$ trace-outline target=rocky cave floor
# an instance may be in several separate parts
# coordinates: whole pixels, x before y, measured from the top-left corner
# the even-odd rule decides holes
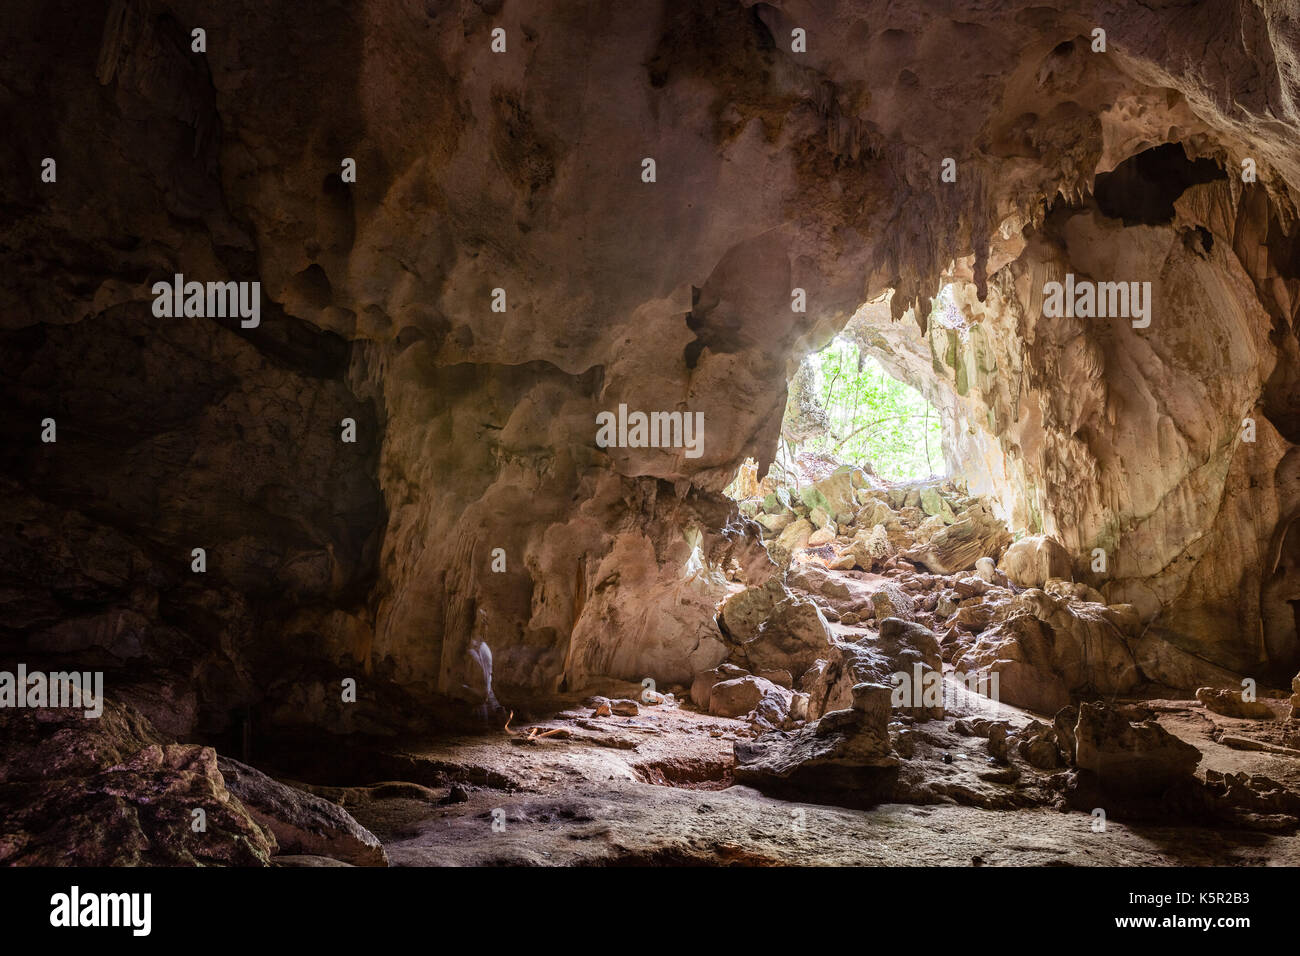
[[[1050,574],[1051,556],[1037,541],[973,572],[929,573],[920,562],[970,564],[977,550],[1002,551],[1004,532],[979,499],[965,496],[952,484],[869,488],[865,476],[841,474],[810,487],[792,504],[784,492],[756,508],[773,554],[788,565],[782,587],[736,588],[718,615],[735,648],[730,662],[665,695],[610,681],[548,716],[492,732],[379,747],[359,756],[354,775],[389,781],[345,788],[300,785],[344,807],[382,842],[392,865],[1199,865],[1300,863],[1300,728],[1281,694],[1248,704],[1227,688],[1207,688],[1193,700],[1147,680],[1088,709],[1083,726],[1065,688],[1032,660],[1032,636],[997,637],[1008,621],[1029,619],[1047,631],[1058,666],[1094,625],[1115,630],[1123,649],[1132,609],[1108,606],[1087,586],[1050,578],[1034,589],[1008,579]],[[860,710],[858,682],[911,666],[943,672],[942,707],[924,699],[875,714],[888,736],[864,724],[841,733],[844,715]],[[952,662],[986,666],[993,658],[1013,696],[1051,705],[1042,714],[968,691]],[[797,680],[777,664],[800,661],[802,633],[819,657]],[[830,643],[818,648],[817,627],[790,626],[791,606],[813,611]],[[306,748],[279,755],[322,780],[330,771],[301,761]],[[838,492],[844,519],[838,528],[828,510]],[[328,861],[295,855],[280,860],[302,865]],[[1085,732],[1092,738],[1086,756],[1078,752]]]
[[[740,507],[758,518],[775,564],[768,580],[745,584],[735,568],[697,571],[731,578],[716,619],[729,644],[726,661],[696,676],[690,688],[605,679],[518,711],[485,707],[474,731],[401,738],[258,735],[242,763],[205,745],[175,742],[143,700],[108,700],[102,719],[88,722],[60,710],[7,710],[0,721],[0,862],[37,864],[438,865],[1300,865],[1300,722],[1284,691],[1263,688],[1255,701],[1242,696],[1238,677],[1187,657],[1144,654],[1139,616],[1127,605],[1107,605],[1093,588],[1058,577],[1050,538],[1011,539],[982,503],[950,483],[886,488],[860,473],[839,472],[791,496],[771,492]],[[980,694],[961,681],[962,670],[999,680]],[[1199,684],[1195,694],[1152,680],[1153,673]]]
[[[645,707],[636,717],[590,717],[591,708],[576,707],[529,726],[562,733],[532,743],[501,733],[408,743],[367,757],[402,769],[403,780],[353,787],[311,787],[312,791],[339,803],[381,840],[392,865],[1254,865],[1300,865],[1295,820],[1257,816],[1246,825],[1190,825],[1160,811],[1134,820],[1107,818],[1105,832],[1096,832],[1091,811],[1070,808],[1054,786],[1065,773],[1039,771],[1013,753],[1004,767],[989,768],[987,740],[970,734],[968,714],[915,724],[916,748],[894,802],[857,809],[775,798],[734,781],[733,745],[753,732],[744,721],[695,713],[685,708]],[[1222,717],[1191,701],[1143,701],[1158,714],[1161,726],[1202,752],[1202,772],[1267,776],[1293,795],[1300,794],[1300,759],[1232,749],[1213,740],[1216,731],[1259,739],[1258,722]],[[1013,707],[991,705],[989,715],[1024,728],[1034,717]],[[280,857],[285,863],[329,863],[321,857]],[[1014,783],[999,782],[1009,767],[1019,774]]]

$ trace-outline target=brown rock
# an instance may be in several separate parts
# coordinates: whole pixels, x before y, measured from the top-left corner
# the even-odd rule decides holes
[[[763,678],[751,675],[718,683],[713,686],[709,704],[709,712],[717,716],[740,717],[756,709],[766,696],[781,702],[781,710],[788,712],[791,701],[791,692]]]
[[[795,731],[765,733],[752,742],[735,743],[736,781],[770,793],[787,795],[807,793],[825,797],[833,794],[840,802],[853,803],[874,801],[890,786],[899,759],[892,754],[888,727],[890,691],[888,686],[860,684],[852,688],[852,707],[827,713],[813,724]]]
[[[109,699],[100,718],[87,720],[78,712],[55,709],[26,710],[0,709],[0,865],[85,866],[167,865],[266,865],[276,848],[275,839],[225,787],[213,749],[194,745],[157,743],[158,733],[138,712]],[[197,833],[193,828],[195,810],[203,811],[206,830]]]
[[[217,765],[228,790],[239,799],[258,822],[274,833],[280,848],[287,853],[330,857],[355,866],[388,866],[387,854],[377,838],[362,826],[343,808],[320,797],[276,781],[256,769],[229,758],[221,758]]]
[[[1050,578],[1069,578],[1072,572],[1072,562],[1069,554],[1056,539],[1045,535],[1036,535],[1023,538],[1010,545],[1002,556],[998,568],[1014,583],[1023,587],[1042,588]]]
[[[1246,701],[1240,691],[1202,687],[1197,690],[1196,697],[1207,709],[1225,716],[1248,719],[1275,719],[1277,716],[1267,704],[1258,700]]]
[[[802,674],[818,657],[825,656],[830,644],[831,634],[828,624],[815,602],[807,598],[792,596],[778,603],[770,615],[761,625],[756,636],[738,649],[738,656],[745,661],[750,671],[784,670],[794,674]]]
[[[1080,705],[1078,722],[1074,730],[1075,749],[1074,762],[1077,767],[1094,775],[1103,788],[1130,793],[1157,793],[1174,784],[1190,779],[1201,758],[1200,750],[1169,733],[1153,719],[1134,724],[1105,703],[1085,703]]]
[[[963,513],[955,523],[938,529],[924,544],[904,553],[910,560],[922,563],[933,573],[950,574],[973,569],[978,559],[988,554],[999,553],[1011,539],[1004,524],[996,518],[983,505],[974,505]]]

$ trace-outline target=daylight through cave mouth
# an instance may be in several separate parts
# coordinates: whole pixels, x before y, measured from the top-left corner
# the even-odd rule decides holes
[[[942,477],[945,472],[942,448],[942,424],[939,414],[917,390],[895,378],[867,351],[850,338],[838,335],[827,347],[804,358],[789,385],[789,397],[781,428],[783,455],[778,461],[788,474],[807,471],[814,461],[832,469],[843,465],[857,466],[889,482]],[[808,459],[806,465],[800,465],[801,457]]]

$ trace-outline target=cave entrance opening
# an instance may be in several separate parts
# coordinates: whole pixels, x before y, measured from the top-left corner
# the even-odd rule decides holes
[[[788,454],[812,456],[839,464],[852,464],[889,481],[930,480],[945,478],[940,416],[920,392],[894,377],[881,363],[855,341],[843,336],[835,338],[826,348],[805,358],[791,383],[789,399],[782,427],[782,442]],[[788,465],[800,468],[797,457]]]
[[[825,348],[804,358],[790,381],[777,458],[771,473],[784,484],[795,486],[816,480],[845,465],[861,469],[885,481],[937,480],[945,476],[940,415],[917,390],[894,377],[874,356],[851,337],[841,335],[832,340]]]

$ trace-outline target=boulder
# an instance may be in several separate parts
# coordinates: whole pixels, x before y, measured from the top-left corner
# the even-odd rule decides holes
[[[1247,719],[1273,719],[1277,716],[1268,705],[1258,700],[1246,701],[1240,691],[1202,687],[1197,690],[1195,698],[1209,710],[1225,716]]]
[[[22,783],[7,787],[0,813],[0,865],[70,866],[265,866],[277,848],[275,838],[251,815],[249,810],[225,788],[214,751],[206,746],[170,744],[148,746],[121,763],[94,774]],[[203,811],[204,831],[194,832],[195,811]]]
[[[1079,704],[1078,721],[1074,729],[1074,763],[1077,768],[1092,775],[1103,789],[1130,794],[1157,794],[1177,783],[1191,779],[1201,758],[1200,750],[1169,733],[1153,719],[1133,724],[1117,709],[1103,702]]]
[[[1300,674],[1298,674],[1292,680],[1292,686],[1293,694],[1290,700],[1291,708],[1290,718],[1300,720]]]
[[[107,700],[99,719],[86,720],[80,712],[61,709],[0,709],[0,845],[0,865],[73,866],[268,866],[277,841],[227,788],[217,766],[217,753],[207,746],[166,743],[143,715],[119,701]],[[195,811],[202,811],[206,829],[197,833],[192,826]]]
[[[990,694],[1000,701],[1041,713],[1054,713],[1070,702],[1069,688],[1052,666],[1052,641],[1038,620],[1031,615],[1021,614],[988,629],[952,659],[955,670],[967,675],[986,674],[990,682]]]
[[[901,588],[893,584],[883,584],[871,594],[870,601],[876,620],[881,621],[887,618],[897,618],[907,621],[915,620],[915,605],[913,599]]]
[[[1008,727],[1004,722],[991,723],[988,729],[988,750],[991,757],[996,761],[1002,763],[1008,762]]]
[[[776,542],[779,548],[787,553],[792,553],[805,547],[809,538],[815,530],[812,524],[806,518],[798,518],[786,527],[779,535]]]
[[[816,564],[803,564],[791,568],[786,574],[786,583],[788,587],[797,589],[822,598],[829,604],[842,611],[865,602],[869,593],[861,583],[843,576],[832,574],[826,569]]]
[[[99,719],[85,719],[80,712],[53,708],[12,709],[0,707],[0,785],[28,781],[85,776],[124,762],[148,746],[167,741],[137,709],[110,699],[105,701]]]
[[[789,719],[794,722],[806,721],[808,717],[808,713],[809,695],[798,691],[792,692],[789,710]]]
[[[956,521],[956,517],[950,505],[940,494],[937,488],[928,487],[921,490],[920,497],[921,508],[928,515],[939,518],[944,525],[951,525]]]
[[[804,506],[810,512],[816,509],[820,509],[827,512],[831,509],[829,503],[824,495],[813,485],[808,485],[801,488],[798,493],[800,499]]]
[[[855,523],[861,529],[871,529],[878,525],[882,526],[886,530],[902,528],[897,515],[885,502],[875,498],[868,498],[857,512]]]
[[[820,547],[834,541],[836,536],[833,527],[828,525],[812,533],[808,538],[806,543],[806,547]]]
[[[792,596],[778,603],[766,620],[762,622],[755,637],[738,648],[738,656],[751,672],[774,670],[785,670],[793,674],[802,674],[820,657],[824,657],[829,648],[832,635],[828,623],[815,602],[808,598]]]
[[[1015,584],[1022,587],[1042,588],[1050,578],[1069,578],[1072,573],[1072,562],[1069,554],[1055,538],[1045,535],[1036,535],[1023,538],[1010,545],[1002,556],[998,568]]]
[[[958,606],[955,599],[955,592],[951,591],[944,591],[938,596],[935,607],[935,613],[941,618],[945,620],[958,611]]]
[[[1133,691],[1141,682],[1141,675],[1123,634],[1115,624],[1115,614],[1104,605],[1077,602],[1050,595],[1038,589],[1029,589],[997,608],[991,624],[959,654],[953,655],[953,666],[967,674],[983,671],[998,675],[997,693],[1000,700],[1041,713],[1052,714],[1069,703],[1071,694],[1097,693],[1112,696]],[[966,626],[974,631],[977,621],[965,621]]]
[[[1117,626],[1112,612],[1105,605],[1055,598],[1045,592],[1030,589],[1017,596],[998,613],[1005,618],[1023,609],[1048,626],[1051,639],[1051,664],[1073,693],[1093,692],[1109,696],[1130,693],[1141,683],[1141,676],[1123,633]]]
[[[857,684],[852,690],[851,707],[824,714],[820,720],[792,732],[777,731],[763,734],[751,742],[735,743],[735,781],[768,793],[783,796],[803,795],[810,799],[856,805],[873,802],[890,792],[899,760],[891,751],[889,732],[890,688],[881,684]]]
[[[778,515],[789,511],[791,504],[788,489],[780,487],[766,495],[762,504],[762,510],[766,513],[772,515]]]
[[[719,682],[712,687],[708,710],[711,715],[727,717],[741,717],[755,710],[765,698],[770,698],[777,706],[777,710],[782,714],[788,714],[792,698],[791,691],[760,677],[750,675],[745,677]]]
[[[814,483],[812,487],[819,497],[823,507],[831,516],[856,511],[854,469],[843,465],[831,475]]]
[[[885,682],[894,690],[899,680],[895,675],[906,675],[906,679],[911,685],[911,705],[900,704],[896,710],[922,720],[944,718],[942,698],[942,659],[938,637],[931,631],[922,625],[897,618],[888,618],[880,621],[878,636],[874,643],[875,649],[883,655],[893,669]],[[931,671],[938,676],[939,703],[927,707],[924,703],[923,687]]]
[[[795,516],[787,512],[785,513],[772,514],[764,513],[756,516],[756,520],[768,531],[779,535],[784,530],[795,521]]]
[[[952,574],[973,569],[978,558],[1001,552],[1011,538],[1004,525],[983,504],[975,504],[963,512],[953,524],[940,528],[923,543],[902,554],[910,561],[922,564],[933,573]]]
[[[895,553],[895,548],[889,539],[884,526],[878,524],[867,529],[859,530],[850,542],[845,554],[849,559],[845,564],[845,569],[855,567],[865,571],[870,571],[885,561]]]
[[[700,672],[694,677],[690,690],[690,697],[693,704],[701,710],[708,711],[713,687],[720,682],[746,676],[748,673],[745,669],[729,663],[724,663],[715,668]]]
[[[1033,767],[1043,770],[1055,770],[1060,764],[1057,733],[1054,729],[1038,721],[1034,721],[1017,735],[1019,739],[1017,749],[1021,757]]]
[[[723,601],[718,614],[718,624],[724,635],[736,644],[742,644],[756,637],[760,626],[770,615],[777,604],[788,597],[789,593],[782,584],[779,576],[775,575],[759,586],[746,588],[730,595]]]
[[[389,866],[387,855],[377,838],[362,826],[343,808],[323,798],[276,781],[260,771],[229,758],[219,758],[218,767],[229,791],[240,799],[254,819],[274,833],[280,848],[286,853],[329,857],[357,866]]]
[[[980,599],[968,599],[956,612],[956,623],[972,633],[978,634],[986,629],[992,621],[996,608]]]

